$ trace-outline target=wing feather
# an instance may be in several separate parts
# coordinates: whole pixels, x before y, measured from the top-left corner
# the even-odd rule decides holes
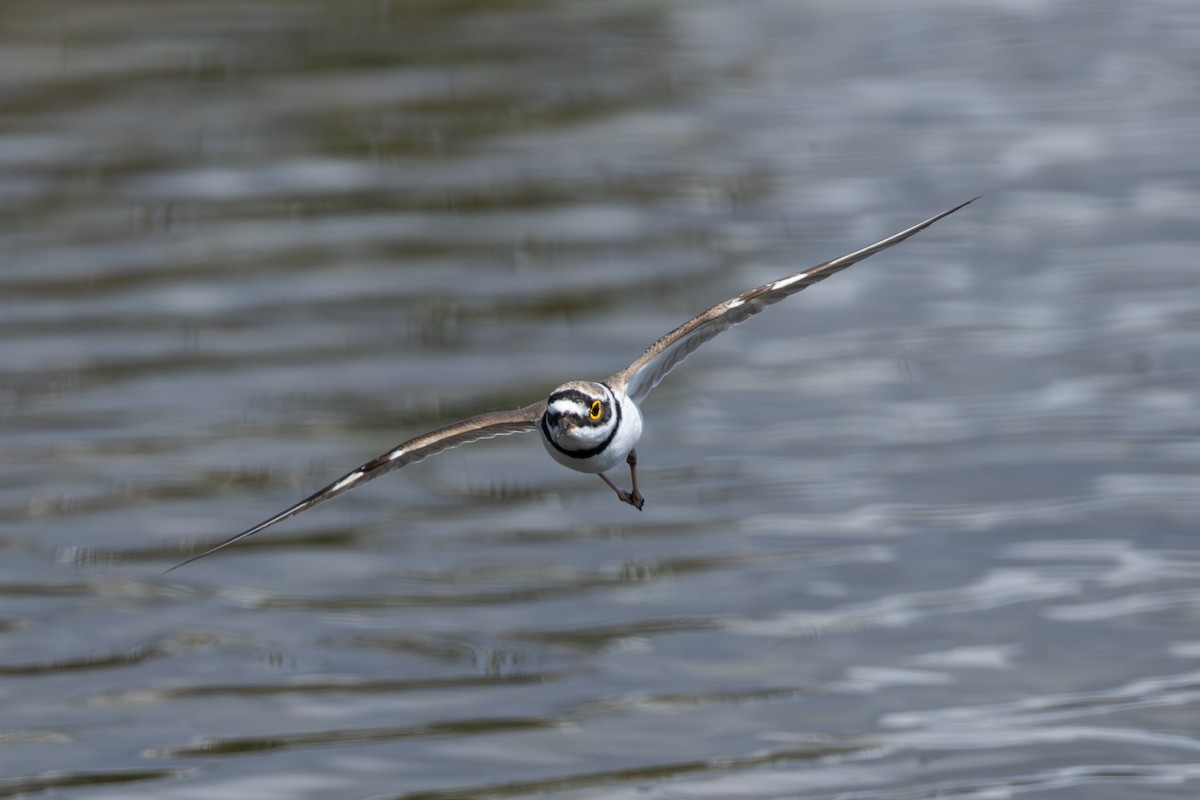
[[[701,345],[767,307],[883,250],[901,242],[977,199],[968,201],[880,241],[849,254],[755,288],[716,305],[686,322],[657,340],[631,365],[607,379],[611,387],[622,386],[635,402],[641,402],[670,371]]]
[[[388,472],[422,460],[445,450],[478,440],[534,430],[545,409],[545,400],[513,411],[491,412],[471,417],[428,432],[407,441],[364,464],[278,514],[170,568],[169,572],[227,547],[327,500],[331,499]]]

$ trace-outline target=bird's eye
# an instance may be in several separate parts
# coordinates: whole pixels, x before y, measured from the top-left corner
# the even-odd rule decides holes
[[[602,414],[603,407],[601,401],[595,399],[590,407],[589,416],[590,420],[595,421],[599,420]]]

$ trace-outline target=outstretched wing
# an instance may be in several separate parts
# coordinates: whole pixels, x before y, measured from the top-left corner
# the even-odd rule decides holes
[[[623,386],[635,402],[641,402],[658,383],[678,364],[701,345],[767,307],[868,257],[901,242],[978,198],[973,199],[860,250],[755,288],[723,302],[698,315],[656,341],[630,366],[609,378],[608,383],[613,387]]]
[[[361,466],[280,513],[170,568],[168,572],[211,554],[395,469],[420,461],[439,452],[481,439],[533,430],[544,412],[545,400],[516,410],[485,413],[456,422],[423,434],[405,442]]]

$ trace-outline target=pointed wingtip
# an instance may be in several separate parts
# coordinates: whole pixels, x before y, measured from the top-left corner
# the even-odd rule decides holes
[[[165,570],[163,574],[168,573],[220,551],[257,533],[264,529],[293,515],[300,510],[304,510],[306,501],[303,502],[272,518],[186,559]]]
[[[226,547],[233,542],[225,542],[218,545],[191,556],[184,560],[164,570],[163,574],[167,574],[187,565],[192,563]]]
[[[949,209],[933,218],[935,220],[940,219],[951,214],[980,199],[983,195],[978,195]]]
[[[918,232],[925,229],[934,223],[958,211],[974,202],[983,196],[979,195],[972,198],[936,215],[887,240],[891,245],[897,241],[905,239]]]

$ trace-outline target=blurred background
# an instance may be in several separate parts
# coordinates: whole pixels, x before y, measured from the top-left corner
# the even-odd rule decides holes
[[[696,0],[53,2],[10,0],[0,20],[0,798],[823,798],[1194,798],[1200,788],[1200,395],[1200,297],[1200,5],[1174,1],[988,0],[969,4]],[[180,559],[256,523],[413,434],[472,413],[532,403],[566,378],[604,378],[688,316],[747,288],[866,245],[978,194],[982,199],[910,240],[724,334],[683,364],[644,404],[640,514],[593,478],[554,465],[534,435],[482,442],[392,474],[211,558],[164,575]]]

